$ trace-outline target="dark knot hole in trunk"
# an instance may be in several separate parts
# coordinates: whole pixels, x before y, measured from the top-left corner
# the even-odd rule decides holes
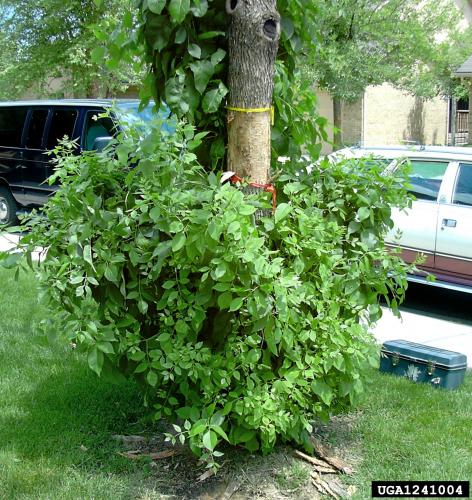
[[[269,18],[264,22],[263,29],[263,33],[265,37],[272,41],[275,41],[278,35],[278,23],[275,19]]]
[[[226,9],[228,14],[233,14],[239,6],[239,0],[227,0],[226,3]]]

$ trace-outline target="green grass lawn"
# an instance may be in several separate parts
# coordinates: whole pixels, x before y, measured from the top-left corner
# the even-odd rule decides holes
[[[152,499],[175,493],[174,498],[195,498],[206,489],[213,491],[230,476],[241,480],[240,495],[255,498],[274,498],[281,494],[288,498],[313,498],[306,465],[293,459],[288,448],[281,447],[272,457],[261,457],[227,449],[225,457],[230,460],[217,478],[197,487],[194,479],[204,470],[188,455],[161,461],[154,468],[142,461],[132,461],[116,454],[123,446],[112,439],[113,434],[160,434],[149,422],[136,386],[131,381],[115,384],[99,379],[88,369],[82,356],[69,347],[58,343],[45,347],[38,343],[38,320],[48,313],[38,307],[34,279],[31,275],[21,275],[19,284],[14,281],[12,272],[0,270],[0,498],[9,499]],[[345,483],[356,485],[355,499],[370,498],[370,481],[374,479],[404,480],[409,479],[472,479],[472,374],[468,374],[465,384],[458,390],[449,392],[374,373],[365,400],[356,412],[333,420],[329,425],[317,427],[317,434],[353,465],[357,473],[351,478],[344,478]]]

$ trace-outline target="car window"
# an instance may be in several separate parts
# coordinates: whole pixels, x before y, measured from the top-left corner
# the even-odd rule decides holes
[[[437,199],[443,177],[448,166],[448,162],[421,160],[411,160],[411,171],[409,177],[410,186],[409,190],[418,200],[425,200],[436,201]]]
[[[85,122],[82,146],[84,150],[92,150],[94,146],[95,140],[99,137],[110,137],[114,135],[115,131],[115,125],[110,117],[99,117],[104,111],[91,111],[87,112]]]
[[[116,106],[114,110],[119,120],[120,124],[124,129],[133,128],[137,129],[146,134],[150,131],[150,127],[152,123],[156,118],[162,121],[161,128],[162,131],[171,134],[175,133],[175,120],[170,119],[170,111],[165,104],[161,107],[157,113],[154,112],[154,105],[152,102],[142,109],[140,109],[140,102],[123,102],[121,103],[116,103]]]
[[[57,146],[59,140],[63,139],[66,135],[70,140],[72,138],[77,117],[77,111],[68,109],[58,109],[53,111],[48,137],[46,149],[52,149]]]
[[[453,197],[453,203],[457,204],[462,205],[472,206],[472,165],[466,164],[460,164],[459,170]]]
[[[31,117],[28,132],[26,140],[26,147],[30,149],[42,149],[42,141],[44,133],[44,130],[48,114],[48,110],[42,109],[32,110]]]
[[[20,147],[24,124],[28,109],[24,107],[13,108],[9,107],[0,107],[0,146],[13,147]]]

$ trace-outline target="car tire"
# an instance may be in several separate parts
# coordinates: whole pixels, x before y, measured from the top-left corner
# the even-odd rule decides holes
[[[0,228],[15,225],[18,221],[16,214],[17,210],[17,204],[11,193],[9,189],[3,186],[0,186]]]

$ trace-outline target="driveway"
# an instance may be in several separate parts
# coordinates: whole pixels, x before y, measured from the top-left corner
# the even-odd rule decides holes
[[[3,234],[1,235],[0,236],[0,251],[7,251],[15,247],[18,241],[19,237],[18,235],[14,234]]]
[[[376,339],[381,343],[387,340],[403,339],[418,343],[462,353],[467,355],[469,368],[472,368],[472,294],[466,294],[418,284],[410,284],[407,294],[407,298],[401,309],[401,319],[396,318],[388,309],[384,308],[384,315],[373,330]]]
[[[14,234],[4,233],[0,235],[0,252],[4,251],[8,251],[15,248],[19,240],[20,236],[19,234]],[[32,259],[37,261],[40,257],[39,251],[32,254]],[[43,258],[44,260],[44,255]]]

